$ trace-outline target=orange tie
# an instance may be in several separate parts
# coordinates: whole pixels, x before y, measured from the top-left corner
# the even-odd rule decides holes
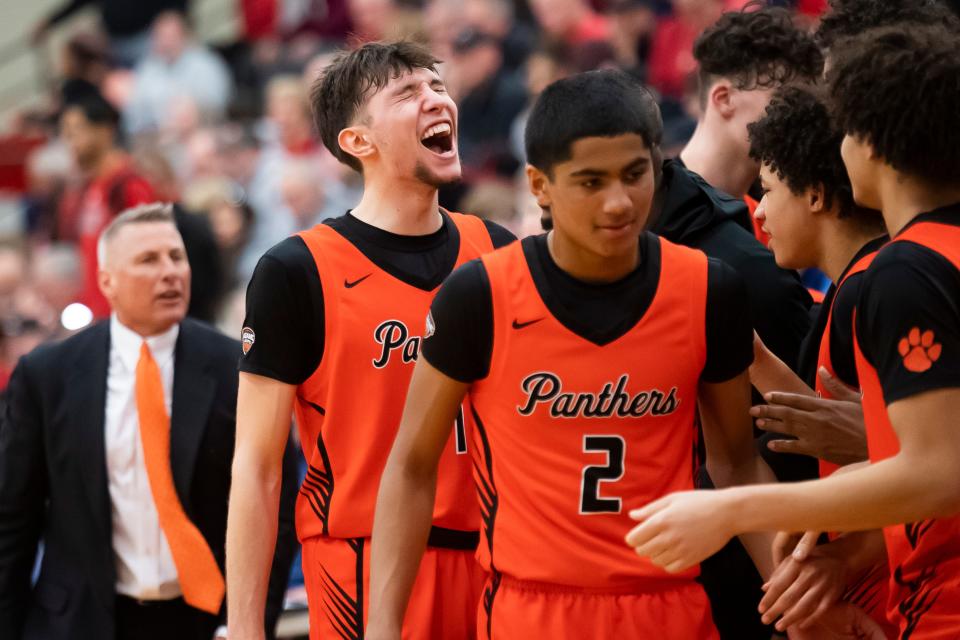
[[[219,613],[225,590],[224,579],[213,555],[201,533],[185,514],[175,490],[170,464],[170,421],[166,411],[160,371],[145,340],[142,344],[136,371],[136,399],[145,464],[153,498],[157,509],[160,524],[172,553],[184,599],[191,606],[215,615]]]

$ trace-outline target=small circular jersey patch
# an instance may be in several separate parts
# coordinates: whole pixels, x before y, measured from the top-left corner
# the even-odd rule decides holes
[[[245,356],[249,352],[255,342],[255,333],[250,327],[243,327],[241,334],[242,351]]]

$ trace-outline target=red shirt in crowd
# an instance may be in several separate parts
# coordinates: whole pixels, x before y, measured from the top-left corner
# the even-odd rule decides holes
[[[109,315],[110,309],[97,284],[97,261],[96,250],[99,234],[114,217],[127,208],[157,200],[156,192],[149,182],[133,170],[129,160],[124,160],[121,164],[109,172],[79,186],[69,189],[64,195],[60,208],[58,226],[61,239],[76,241],[81,255],[83,274],[83,285],[80,301],[91,309],[95,318],[103,318]]]

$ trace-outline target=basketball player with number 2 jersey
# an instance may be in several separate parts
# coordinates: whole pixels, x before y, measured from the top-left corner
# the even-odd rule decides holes
[[[744,285],[731,269],[695,250],[673,244],[642,231],[651,207],[661,126],[658,108],[649,93],[625,73],[589,72],[554,83],[537,99],[527,126],[528,179],[541,207],[549,207],[554,226],[549,234],[525,239],[461,267],[441,288],[428,321],[433,328],[415,372],[399,433],[382,480],[374,528],[370,638],[396,638],[434,501],[433,482],[451,419],[465,396],[474,418],[473,459],[483,527],[478,556],[488,573],[476,629],[481,638],[602,638],[625,637],[719,638],[696,568],[671,573],[636,555],[623,542],[630,523],[627,512],[673,490],[693,487],[696,411],[702,415],[711,472],[723,484],[773,478],[754,450],[749,415],[750,388],[746,370],[752,356],[751,330],[745,318]],[[747,545],[760,557],[769,553],[769,539],[756,537]]]

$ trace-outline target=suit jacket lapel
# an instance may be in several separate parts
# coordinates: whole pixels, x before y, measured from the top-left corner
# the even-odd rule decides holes
[[[205,347],[191,330],[190,321],[186,320],[181,325],[175,351],[170,443],[172,475],[179,498],[186,512],[190,513],[190,491],[198,455],[216,388],[215,378],[207,371],[207,361]]]
[[[76,450],[78,454],[78,464],[82,469],[83,485],[89,504],[92,518],[101,529],[100,533],[109,540],[112,532],[110,501],[106,470],[105,427],[106,384],[107,380],[110,343],[108,321],[91,328],[89,342],[77,352],[76,360],[70,366],[70,382],[67,386],[66,406],[75,412],[76,435]]]

